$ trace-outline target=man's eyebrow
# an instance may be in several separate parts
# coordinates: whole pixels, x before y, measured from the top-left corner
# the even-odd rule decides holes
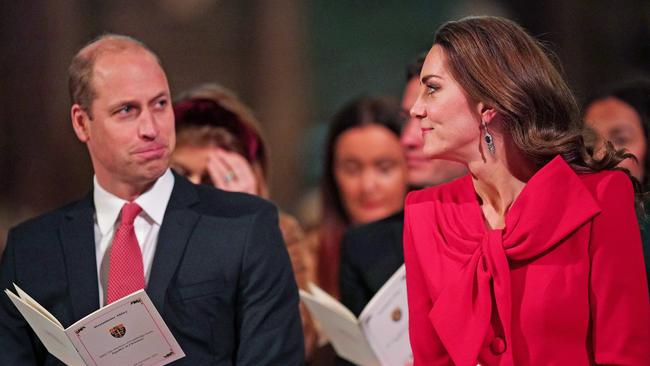
[[[169,97],[169,93],[166,91],[161,91],[152,98],[151,98],[149,102],[152,102],[162,97]]]
[[[136,105],[139,103],[135,100],[123,99],[109,105],[109,109],[113,109],[124,105]],[[153,102],[162,97],[168,97],[169,99],[169,93],[166,91],[161,91],[149,100],[149,103]]]
[[[133,105],[137,104],[137,102],[133,100],[124,99],[122,100],[118,100],[117,102],[110,104],[108,109],[111,110],[121,106],[128,105]]]

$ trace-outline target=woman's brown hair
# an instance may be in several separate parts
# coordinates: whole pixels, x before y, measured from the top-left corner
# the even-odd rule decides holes
[[[456,80],[473,100],[480,101],[495,109],[502,117],[505,129],[518,149],[539,169],[559,154],[577,172],[592,172],[613,168],[628,155],[609,147],[599,158],[594,157],[593,153],[584,143],[578,105],[572,92],[560,73],[556,65],[542,45],[515,22],[499,17],[481,16],[465,18],[443,24],[436,33],[434,43],[442,47],[447,57],[447,65]]]
[[[216,83],[208,83],[200,85],[181,94],[174,104],[177,138],[177,145],[204,146],[214,145],[241,154],[250,163],[257,180],[257,194],[265,198],[269,196],[267,181],[268,157],[260,125],[253,113],[233,92]]]

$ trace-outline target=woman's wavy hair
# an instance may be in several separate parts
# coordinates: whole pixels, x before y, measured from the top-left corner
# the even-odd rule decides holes
[[[623,158],[619,152],[613,152],[596,161],[585,147],[582,137],[578,106],[573,94],[553,62],[540,44],[515,22],[497,17],[482,16],[465,18],[443,24],[436,34],[434,44],[440,45],[444,49],[451,73],[471,98],[491,106],[502,116],[505,127],[517,147],[539,169],[559,154],[577,171],[596,171],[614,167]]]
[[[557,58],[538,41],[531,36],[520,26],[511,20],[489,16],[476,16],[445,23],[436,32],[434,43],[443,48],[447,57],[447,65],[455,79],[473,100],[480,101],[494,108],[502,117],[505,129],[518,149],[539,169],[559,154],[578,173],[586,173],[615,168],[622,160],[633,156],[623,150],[617,150],[609,143],[597,155],[585,142],[578,104],[572,92],[560,73]],[[631,177],[636,191],[640,191],[640,183]],[[642,204],[637,198],[637,206]]]

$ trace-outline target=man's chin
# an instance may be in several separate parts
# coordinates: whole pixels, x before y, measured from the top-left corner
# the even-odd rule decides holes
[[[420,169],[409,169],[408,178],[408,183],[410,187],[417,188],[425,188],[432,185],[435,180],[435,176],[431,173],[433,169],[424,169],[425,167],[421,165]],[[427,168],[430,166],[426,166]]]
[[[142,169],[142,177],[147,180],[155,180],[162,176],[169,167],[169,161],[152,161],[144,165]]]

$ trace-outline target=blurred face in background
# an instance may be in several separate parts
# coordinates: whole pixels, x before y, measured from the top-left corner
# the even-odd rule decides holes
[[[334,148],[334,176],[340,192],[342,203],[352,223],[360,224],[378,220],[388,216],[402,209],[407,187],[407,172],[405,159],[398,137],[386,127],[376,124],[371,124],[349,129],[339,136]]]
[[[419,122],[417,118],[411,117],[408,121],[402,132],[401,143],[406,156],[406,160],[408,169],[408,185],[419,188],[431,186],[451,180],[462,175],[466,172],[465,166],[459,163],[451,161],[439,159],[431,159],[424,154],[423,149],[424,144]],[[408,113],[415,103],[418,97],[420,90],[420,84],[419,77],[414,77],[407,84],[404,91],[402,102],[402,108]]]
[[[182,175],[195,184],[208,184],[227,191],[243,192],[255,195],[260,195],[263,176],[257,175],[253,166],[240,152],[231,150],[226,146],[219,145],[221,137],[212,136],[215,140],[208,142],[191,142],[186,140],[188,134],[193,132],[186,130],[179,133],[179,142],[172,156],[171,166],[177,173]],[[225,132],[220,136],[233,136]],[[201,136],[198,130],[197,135]]]
[[[196,184],[213,184],[207,169],[208,163],[210,159],[210,154],[215,148],[211,146],[179,145],[173,152],[171,166],[178,173],[186,177],[187,179]]]
[[[609,97],[602,99],[596,100],[587,107],[584,119],[586,124],[598,133],[600,147],[605,141],[609,141],[618,149],[625,149],[636,157],[638,162],[631,159],[625,159],[618,166],[628,169],[633,176],[642,182],[645,173],[644,171],[647,143],[645,139],[645,135],[640,117],[633,107],[622,101],[614,97]]]

